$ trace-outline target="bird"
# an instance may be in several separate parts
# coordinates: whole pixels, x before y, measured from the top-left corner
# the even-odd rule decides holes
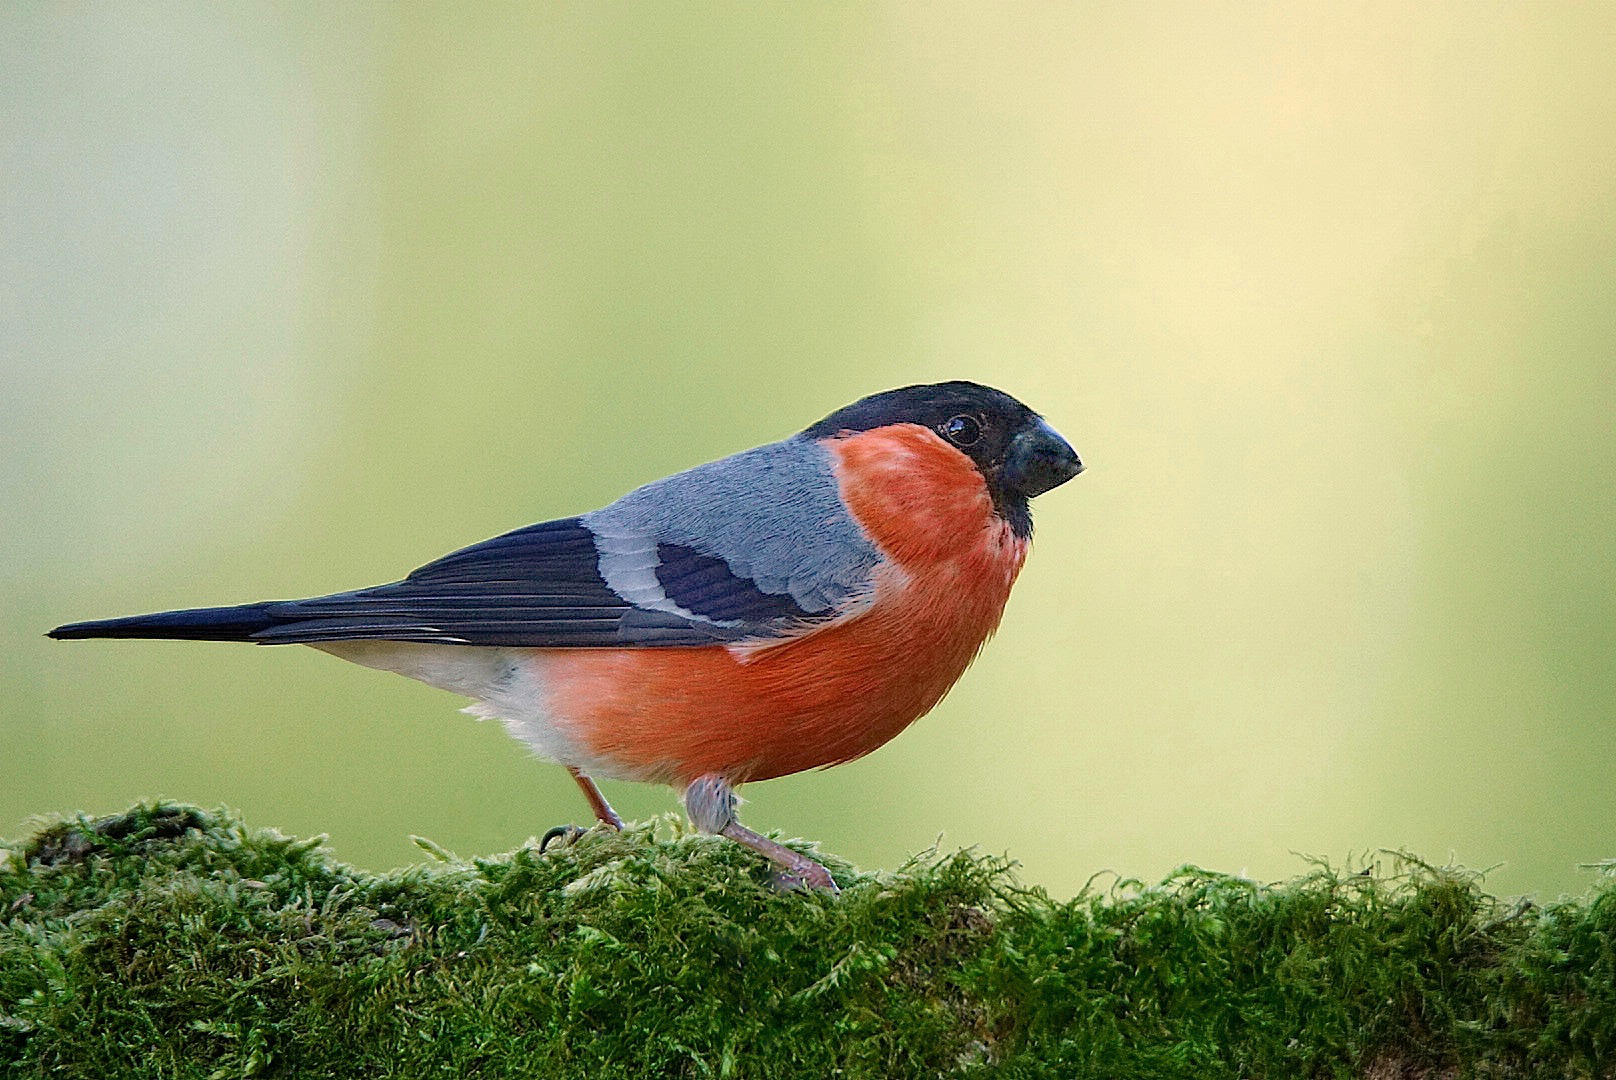
[[[741,825],[736,812],[740,785],[852,761],[880,747],[940,702],[997,628],[1032,539],[1030,499],[1069,481],[1085,468],[1076,451],[1042,417],[1007,393],[967,380],[899,387],[867,396],[782,439],[655,480],[592,512],[524,526],[450,553],[389,584],[310,598],[171,611],[62,625],[48,632],[55,639],[132,638],[299,644],[473,699],[467,713],[497,720],[540,757],[564,766],[603,828],[625,827],[596,784],[599,778],[671,785],[697,830],[735,840],[772,862],[777,886],[836,892],[836,880],[821,863]]]

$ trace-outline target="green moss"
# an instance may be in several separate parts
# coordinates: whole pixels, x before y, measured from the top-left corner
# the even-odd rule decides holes
[[[229,813],[158,804],[106,819],[57,822],[7,851],[0,879],[0,1075],[84,1077],[769,1077],[1048,1076],[1057,1077],[1612,1076],[1616,1055],[1616,884],[1607,879],[1583,902],[1505,905],[1484,893],[1474,875],[1395,857],[1387,873],[1314,871],[1274,887],[1186,867],[1156,887],[1125,881],[1063,903],[1017,885],[1005,863],[965,853],[919,861],[893,875],[861,875],[832,864],[848,887],[840,897],[775,893],[762,863],[734,845],[686,833],[672,821],[584,837],[572,846],[465,862],[440,851],[428,866],[377,876],[332,863],[313,842],[247,828]]]

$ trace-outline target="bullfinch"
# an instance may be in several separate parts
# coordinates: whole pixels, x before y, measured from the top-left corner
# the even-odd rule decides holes
[[[778,864],[782,882],[833,891],[836,884],[824,866],[739,824],[736,786],[859,758],[882,745],[939,702],[997,626],[1032,537],[1029,499],[1070,480],[1084,468],[1073,448],[1036,413],[1003,392],[968,381],[905,386],[861,399],[792,436],[654,481],[591,513],[530,525],[448,554],[389,584],[313,598],[186,610],[63,625],[51,638],[154,638],[306,645],[368,667],[395,672],[472,699],[471,714],[497,718],[536,753],[567,768],[603,826],[623,826],[592,777],[673,784],[697,829],[736,840]]]

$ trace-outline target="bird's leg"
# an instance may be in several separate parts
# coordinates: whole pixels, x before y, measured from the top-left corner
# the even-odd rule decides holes
[[[582,791],[598,822],[614,830],[622,831],[625,823],[606,800],[599,788],[589,776],[574,766],[566,766],[569,772]]]
[[[783,886],[789,889],[805,886],[809,888],[836,894],[839,890],[830,872],[820,863],[769,839],[732,821],[721,834],[760,853],[781,867],[777,880]]]
[[[623,821],[606,800],[603,794],[591,778],[576,767],[565,766],[582,791],[599,823],[618,832],[624,827]],[[585,834],[585,830],[575,825],[568,824],[554,827],[547,831],[540,841],[539,849],[542,854],[556,840],[563,840],[569,845]]]
[[[840,891],[829,871],[817,862],[740,825],[735,816],[736,798],[732,787],[719,776],[708,774],[691,782],[685,789],[684,800],[691,821],[700,831],[724,836],[752,849],[782,868],[776,880],[787,888],[806,887],[833,893]]]

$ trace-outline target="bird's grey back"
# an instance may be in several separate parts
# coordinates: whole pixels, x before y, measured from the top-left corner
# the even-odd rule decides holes
[[[657,545],[674,545],[723,562],[735,576],[749,580],[764,594],[788,598],[805,613],[819,617],[839,609],[869,589],[872,572],[883,558],[841,499],[829,449],[800,435],[749,450],[657,480],[582,518],[597,537],[603,576],[616,591],[645,606],[672,610],[656,596],[645,572],[657,569]]]

